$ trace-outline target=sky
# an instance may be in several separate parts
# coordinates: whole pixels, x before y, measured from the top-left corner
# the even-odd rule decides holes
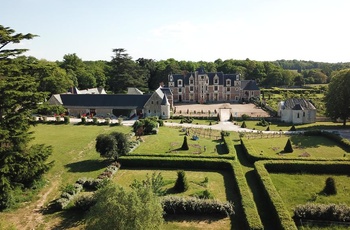
[[[147,58],[159,61],[170,58],[187,61],[209,61],[235,59],[242,60],[247,59],[260,61],[289,60],[307,60],[323,62],[350,62],[350,12],[350,0],[344,0],[171,0],[69,0],[10,0],[1,2],[0,15],[0,24],[13,29],[18,33],[32,33],[40,36],[8,48],[28,48],[26,55],[51,61],[62,61],[65,54],[75,54],[83,60],[103,60],[110,61],[114,54],[111,50],[123,47],[133,59]]]

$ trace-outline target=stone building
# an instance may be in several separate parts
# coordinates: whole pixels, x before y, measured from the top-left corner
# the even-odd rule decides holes
[[[201,103],[216,102],[226,102],[232,103],[243,102],[247,102],[252,98],[260,97],[260,90],[255,81],[253,80],[241,80],[239,74],[225,74],[221,72],[210,73],[206,73],[203,68],[198,68],[195,72],[191,72],[186,74],[170,74],[168,77],[168,86],[172,92],[173,102]]]

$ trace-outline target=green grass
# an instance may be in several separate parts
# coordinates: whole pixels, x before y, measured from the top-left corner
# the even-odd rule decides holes
[[[196,125],[196,124],[201,125],[211,125],[209,124],[215,125],[217,123],[217,119],[213,120],[201,119],[197,119],[194,117],[193,116],[193,120],[191,124]],[[169,119],[171,120],[167,120],[167,122],[180,123],[181,119]]]
[[[196,171],[185,171],[187,180],[189,185],[189,189],[183,193],[176,193],[176,195],[172,189],[174,185],[177,178],[177,170],[163,170],[129,169],[125,169],[121,168],[116,175],[113,180],[116,183],[124,187],[128,187],[134,179],[141,181],[146,179],[146,173],[151,177],[152,173],[155,172],[156,174],[161,173],[164,183],[162,190],[166,191],[167,195],[171,194],[175,195],[186,196],[192,196],[201,192],[207,190],[215,197],[213,198],[223,201],[233,201],[233,193],[234,187],[232,179],[229,173],[224,171],[222,172]],[[208,184],[203,183],[206,177],[208,177]]]
[[[272,138],[261,138],[251,139],[247,140],[254,148],[257,154],[261,154],[264,156],[276,156],[280,155],[286,157],[298,157],[301,155],[308,155],[308,157],[321,158],[343,158],[346,153],[343,149],[338,146],[335,142],[325,137],[317,136],[294,135],[289,137],[285,136]],[[292,143],[293,149],[293,153],[283,153],[284,148],[287,142],[288,138],[290,138]]]
[[[320,175],[308,174],[296,174],[274,173],[270,173],[270,176],[276,188],[284,202],[289,212],[293,215],[293,210],[296,205],[311,202],[325,204],[331,203],[340,204],[345,204],[350,206],[350,201],[349,197],[350,193],[350,177],[346,175],[330,175],[324,174]],[[325,182],[328,177],[333,177],[335,181],[337,190],[337,195],[326,196],[321,193],[325,185]]]
[[[119,126],[115,127],[101,126],[54,125],[47,125],[39,124],[31,129],[34,133],[35,139],[31,142],[34,144],[40,144],[51,145],[53,148],[53,154],[49,157],[49,161],[54,161],[54,165],[45,176],[45,179],[49,181],[49,183],[59,183],[59,190],[69,184],[71,184],[81,177],[87,177],[96,178],[105,168],[108,163],[105,159],[101,158],[95,150],[95,138],[100,134],[114,131],[118,131],[126,133],[130,132],[130,127]],[[52,192],[49,197],[52,201],[61,191]]]
[[[316,123],[297,125],[295,125],[297,131],[298,130],[305,130],[324,129],[344,129],[349,128],[348,126],[344,127],[343,127],[341,122],[316,122]],[[289,131],[293,125],[294,124],[290,124],[281,122],[271,122],[270,129],[270,131]],[[248,129],[253,129],[262,131],[266,131],[267,127],[268,126],[264,127],[256,124],[260,121],[245,121],[246,124]],[[241,121],[234,121],[240,126],[241,126],[243,122]]]
[[[160,127],[158,135],[152,135],[142,136],[143,141],[137,149],[132,154],[170,154],[168,153],[181,154],[200,155],[211,156],[221,154],[226,154],[226,153],[220,141],[221,137],[219,131],[206,129],[191,129],[190,134],[187,138],[187,141],[189,146],[189,150],[180,150],[184,140],[185,132],[181,131],[181,128]],[[199,140],[191,140],[193,135],[199,136]],[[212,138],[210,140],[209,136],[210,132],[212,134]],[[204,151],[204,147],[206,147],[206,151]]]

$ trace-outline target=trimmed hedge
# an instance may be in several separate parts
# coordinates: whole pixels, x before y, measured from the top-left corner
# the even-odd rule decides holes
[[[253,163],[260,160],[291,160],[302,161],[300,160],[307,161],[329,161],[331,160],[342,161],[346,162],[350,160],[346,158],[335,158],[331,159],[327,158],[321,158],[311,157],[307,158],[293,157],[277,156],[279,157],[271,156],[259,155],[252,145],[251,145],[247,139],[247,138],[242,137],[241,140],[241,144],[246,155],[246,156],[251,163]],[[314,133],[314,131],[309,131],[304,133],[304,135],[313,135],[310,133]],[[342,142],[346,144],[347,140],[340,137]],[[323,134],[328,132],[321,132],[319,131],[315,133],[315,135],[321,133]],[[337,135],[331,134],[335,137]],[[327,135],[324,137],[328,137]]]
[[[269,199],[269,201],[271,204],[272,210],[275,212],[273,213],[277,218],[275,219],[279,221],[280,230],[281,229],[293,229],[297,230],[297,228],[293,220],[288,211],[285,207],[282,199],[276,189],[269,175],[269,171],[265,168],[265,164],[267,164],[267,161],[258,161],[254,164],[259,179],[262,184],[264,191]]]
[[[242,170],[242,168],[239,162],[236,161],[231,163],[232,169],[236,182],[236,188],[235,188],[240,196],[241,203],[244,215],[245,215],[246,227],[246,229],[255,230],[260,230],[264,229],[264,227],[262,223],[257,209],[256,204],[253,199],[252,194],[248,185],[244,174]]]
[[[344,174],[348,175],[350,168],[350,162],[328,161],[302,161],[304,160],[296,161],[288,161],[281,160],[277,161],[259,161],[255,162],[255,168],[258,176],[268,197],[272,207],[274,211],[280,222],[281,229],[296,229],[295,224],[288,211],[284,205],[283,201],[276,189],[270,177],[269,172],[309,173],[316,174],[322,174],[326,173],[333,174]]]
[[[234,148],[234,144],[232,140],[229,136],[222,135],[222,139],[224,144],[224,147],[228,154],[232,154],[234,159],[235,159],[236,153],[236,152]]]
[[[229,170],[229,172],[232,172],[235,180],[235,189],[239,195],[241,200],[241,204],[243,211],[244,216],[247,229],[258,230],[264,229],[263,225],[260,219],[256,205],[252,197],[252,195],[246,181],[245,176],[240,165],[237,161],[231,161],[219,159],[207,159],[203,158],[199,159],[182,157],[184,158],[165,157],[123,156],[119,159],[123,167],[146,167],[169,168],[194,169],[224,170]]]

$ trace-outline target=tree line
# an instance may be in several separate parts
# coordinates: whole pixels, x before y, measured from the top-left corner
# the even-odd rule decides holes
[[[204,67],[206,72],[222,72],[226,74],[233,73],[237,73],[241,75],[241,79],[252,80],[256,80],[260,87],[291,86],[301,86],[305,84],[320,84],[329,83],[334,72],[350,67],[350,63],[327,63],[311,62],[292,60],[282,60],[271,62],[267,61],[241,60],[235,60],[231,59],[225,60],[218,59],[213,62],[197,61],[179,61],[172,58],[164,60],[157,61],[153,59],[139,58],[134,61],[124,48],[112,49],[113,55],[111,61],[84,61],[74,53],[64,55],[62,60],[53,62],[29,56],[19,56],[0,63],[0,74],[7,76],[32,75],[38,83],[38,90],[42,92],[47,92],[47,97],[53,94],[64,93],[72,87],[83,89],[98,87],[103,87],[110,93],[125,93],[128,87],[136,87],[145,92],[151,92],[158,88],[161,82],[167,84],[169,74],[185,74],[189,72],[193,72],[200,67]]]

